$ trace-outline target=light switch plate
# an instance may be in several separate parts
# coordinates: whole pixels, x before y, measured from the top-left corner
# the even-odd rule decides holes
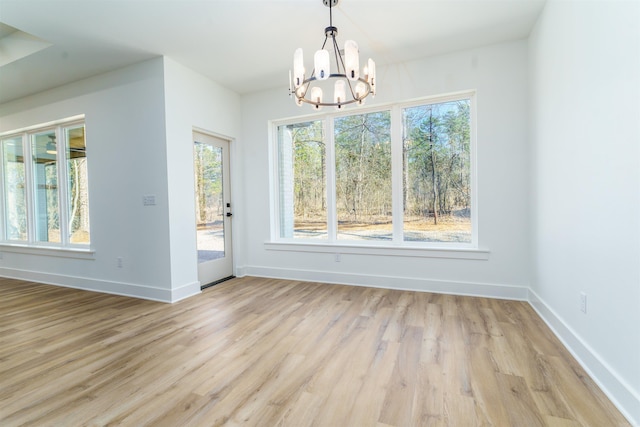
[[[156,199],[155,195],[144,195],[143,198],[143,206],[152,206],[156,205]]]

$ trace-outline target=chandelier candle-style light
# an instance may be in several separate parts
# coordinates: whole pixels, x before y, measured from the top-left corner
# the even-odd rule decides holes
[[[344,45],[344,51],[340,50],[336,41],[337,31],[332,22],[332,7],[336,6],[339,0],[322,0],[324,5],[329,7],[330,24],[325,29],[325,39],[321,49],[314,54],[314,68],[309,78],[306,77],[303,59],[303,52],[301,48],[295,49],[293,61],[293,74],[289,71],[289,95],[294,95],[296,104],[300,106],[304,103],[311,104],[317,111],[323,106],[333,106],[340,110],[345,105],[356,103],[362,105],[368,95],[376,96],[376,80],[375,63],[370,57],[361,75],[360,71],[358,45],[354,40],[347,40]],[[333,82],[333,103],[323,100],[323,90],[330,89]],[[331,64],[331,54],[325,47],[330,38],[333,46],[333,55],[335,59],[335,64],[332,73]]]

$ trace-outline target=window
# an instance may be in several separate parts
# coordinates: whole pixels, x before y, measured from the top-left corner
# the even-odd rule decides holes
[[[334,119],[335,168],[337,228],[337,239],[342,240],[391,240],[392,232],[391,146],[390,133],[390,110],[372,113],[338,117]]]
[[[323,122],[319,120],[308,122],[286,125],[278,127],[278,161],[279,209],[281,213],[279,226],[281,238],[304,238],[327,239],[327,231],[326,170],[326,156],[323,126]]]
[[[352,110],[347,114],[330,113],[316,119],[303,122],[275,123],[274,165],[275,189],[273,233],[275,241],[302,242],[306,241],[329,244],[399,245],[413,247],[477,247],[473,174],[474,166],[473,158],[474,142],[473,123],[474,93],[456,95],[390,106],[374,110]]]
[[[61,247],[88,246],[90,242],[89,218],[88,181],[85,129],[83,121],[69,120],[20,132],[12,132],[0,137],[0,151],[2,170],[0,176],[2,180],[2,210],[3,216],[1,224],[2,240],[8,243],[26,245]]]
[[[23,241],[27,241],[27,220],[25,168],[21,137],[12,137],[2,141],[2,162],[4,199],[4,217],[5,239],[10,240]]]
[[[472,243],[471,212],[470,99],[463,99],[448,102],[428,104],[403,109],[403,235],[405,241],[446,242],[457,242]]]

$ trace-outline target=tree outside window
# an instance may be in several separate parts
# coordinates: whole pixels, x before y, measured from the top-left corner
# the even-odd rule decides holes
[[[360,114],[328,114],[316,120],[277,126],[277,196],[279,237],[283,239],[322,239],[330,242],[345,241],[389,242],[412,245],[417,243],[474,244],[474,206],[472,186],[472,94],[426,102],[418,102]],[[393,135],[394,122],[401,131]],[[326,134],[323,129],[332,129]]]

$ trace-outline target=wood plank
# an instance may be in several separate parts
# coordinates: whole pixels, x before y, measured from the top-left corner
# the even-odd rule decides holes
[[[12,279],[0,279],[0,426],[9,427],[25,425],[150,426],[357,426],[361,427],[530,425],[567,426],[626,426],[630,425],[580,367],[531,308],[522,302],[328,284],[247,277],[227,281],[174,305],[50,286]]]

